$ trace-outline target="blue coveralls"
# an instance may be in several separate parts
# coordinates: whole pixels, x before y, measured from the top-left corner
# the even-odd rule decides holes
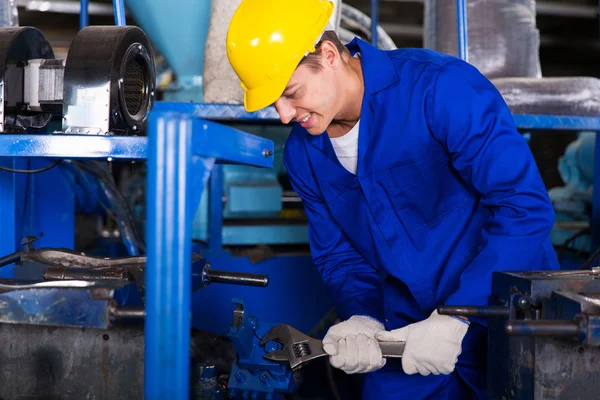
[[[491,292],[492,272],[502,270],[547,270],[560,268],[548,236],[554,221],[554,212],[528,145],[516,130],[513,118],[501,95],[489,81],[472,66],[457,58],[423,49],[380,50],[356,38],[347,45],[353,55],[360,51],[365,86],[360,121],[357,175],[348,172],[339,162],[327,134],[311,136],[298,123],[294,126],[285,146],[284,161],[294,190],[301,196],[309,221],[309,234],[312,256],[340,316],[368,315],[381,320],[389,331],[424,319],[439,305],[485,305]],[[400,362],[388,361],[384,369],[364,375],[364,399],[485,398],[487,328],[473,321],[465,338],[455,373],[448,375],[404,375]]]

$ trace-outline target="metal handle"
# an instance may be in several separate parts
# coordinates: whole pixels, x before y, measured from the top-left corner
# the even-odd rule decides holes
[[[508,335],[523,336],[544,336],[567,337],[576,337],[580,335],[581,331],[581,324],[577,321],[559,321],[537,320],[520,320],[518,321],[508,321],[505,325],[505,329]]]
[[[385,358],[401,358],[404,352],[405,346],[405,342],[379,342],[379,346],[382,352],[382,356]]]
[[[205,271],[205,276],[208,283],[220,283],[240,285],[247,286],[264,287],[268,286],[269,282],[268,276],[256,274],[233,272],[213,270],[207,268]]]
[[[440,315],[460,315],[464,316],[485,317],[509,317],[509,308],[502,306],[441,306],[437,308]]]

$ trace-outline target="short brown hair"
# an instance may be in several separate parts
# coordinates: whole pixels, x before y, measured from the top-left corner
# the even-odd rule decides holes
[[[322,70],[322,66],[319,60],[319,57],[321,53],[321,45],[324,41],[328,41],[332,42],[340,54],[350,54],[348,50],[345,46],[340,40],[335,31],[332,30],[324,32],[320,40],[315,47],[315,51],[307,55],[300,61],[299,65],[305,64],[309,67],[316,71]]]

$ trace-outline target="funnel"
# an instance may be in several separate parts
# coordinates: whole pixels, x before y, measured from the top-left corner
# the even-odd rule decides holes
[[[163,55],[180,81],[198,82],[203,73],[204,61],[204,48],[208,30],[211,5],[211,0],[124,0],[127,8],[139,26],[143,29],[159,52]]]

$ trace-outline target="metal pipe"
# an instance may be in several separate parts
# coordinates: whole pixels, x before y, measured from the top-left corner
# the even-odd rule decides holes
[[[373,46],[378,47],[378,34],[377,30],[379,18],[379,0],[370,0],[371,25],[371,42]]]
[[[124,1],[122,0],[113,0],[114,13],[115,17],[115,22],[117,26],[126,26],[126,17],[125,12]]]
[[[247,286],[264,287],[268,286],[269,280],[267,276],[263,275],[246,273],[210,270],[209,268],[206,272],[206,276],[209,283],[221,283],[239,285]]]
[[[89,0],[80,0],[80,30],[83,29],[88,26],[89,22]]]
[[[146,230],[147,246],[146,289],[145,354],[145,399],[188,399],[189,393],[191,310],[191,222],[194,211],[191,206],[191,195],[192,137],[193,121],[189,115],[174,112],[164,113],[151,112],[148,117],[147,223]],[[201,174],[205,171],[194,171]]]
[[[456,0],[457,16],[458,40],[458,54],[461,59],[468,62],[468,40],[467,19],[466,0]]]
[[[110,312],[111,316],[116,320],[133,319],[143,319],[145,316],[145,309],[138,307],[126,307],[122,306],[120,307],[111,307]]]
[[[19,261],[20,257],[24,254],[24,251],[17,251],[17,252],[1,257],[0,258],[0,267],[5,267],[3,266],[9,265],[18,261]]]
[[[521,320],[517,321],[508,321],[505,325],[505,329],[508,335],[523,336],[549,336],[566,337],[579,336],[581,330],[580,323],[576,321],[563,321],[529,320]]]
[[[441,306],[437,309],[439,314],[444,315],[453,315],[481,317],[509,317],[509,310],[507,307],[497,306],[483,306],[479,307],[475,306]]]

